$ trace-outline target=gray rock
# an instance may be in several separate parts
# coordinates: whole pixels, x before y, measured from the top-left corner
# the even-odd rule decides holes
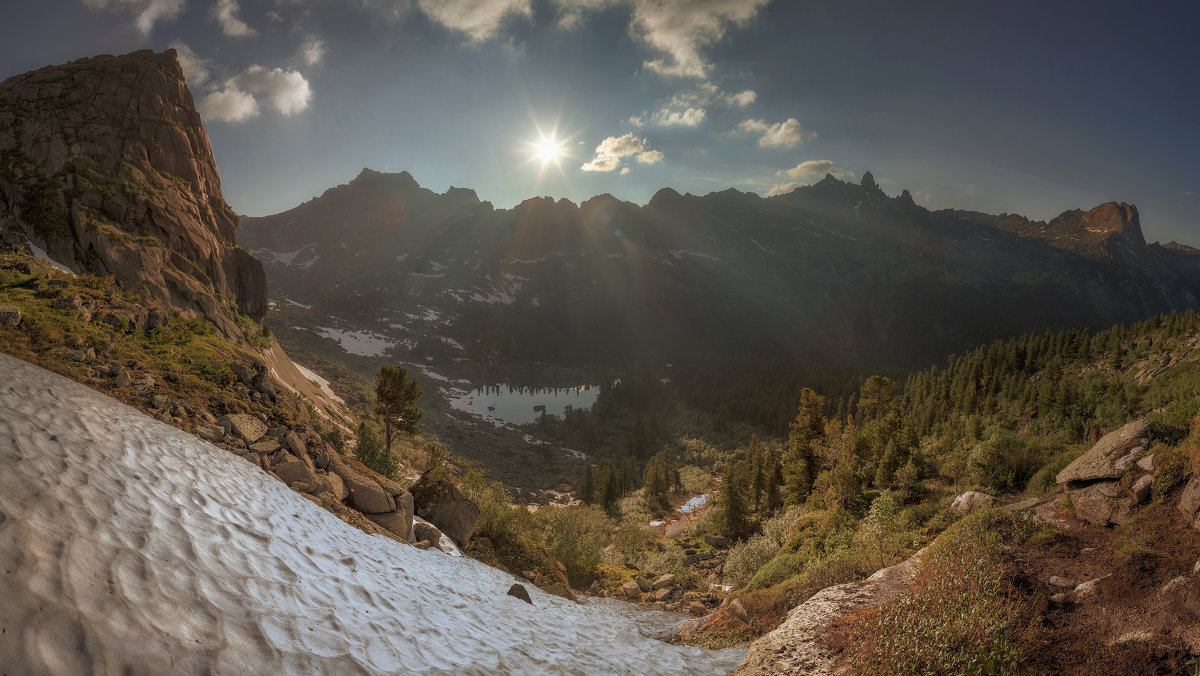
[[[1186,576],[1178,576],[1167,582],[1159,591],[1159,595],[1169,595],[1179,590],[1188,584],[1190,580],[1190,578]]]
[[[703,536],[703,541],[713,547],[724,548],[728,546],[727,540],[723,536],[707,534]]]
[[[122,367],[117,373],[114,378],[114,385],[117,387],[129,387],[132,383],[132,379],[130,376],[128,371]]]
[[[508,590],[507,595],[515,597],[532,605],[532,602],[527,590],[524,586],[514,583]]]
[[[638,586],[642,592],[648,592],[653,591],[653,582],[647,578],[642,577],[638,577],[635,581]]]
[[[330,463],[330,469],[341,477],[349,493],[348,499],[351,506],[367,514],[379,514],[396,511],[396,504],[394,499],[371,478],[360,473],[352,467],[341,461],[335,461]]]
[[[416,522],[411,525],[413,537],[417,540],[428,540],[436,545],[440,540],[442,536],[442,532],[435,527],[428,523]]]
[[[1066,588],[1074,588],[1076,583],[1059,576],[1050,576],[1048,582],[1051,586]]]
[[[274,470],[284,482],[290,485],[294,482],[303,482],[310,485],[314,485],[318,483],[315,475],[311,469],[303,462],[294,459],[282,463],[276,466]]]
[[[299,435],[294,432],[289,430],[282,437],[282,444],[298,456],[302,457],[307,455],[307,449],[304,442]]]
[[[622,585],[622,591],[629,599],[637,599],[642,591],[637,582],[631,580]]]
[[[1064,484],[1075,481],[1090,481],[1102,479],[1117,479],[1123,474],[1125,466],[1144,450],[1151,425],[1150,419],[1141,419],[1129,423],[1103,437],[1090,449],[1062,470],[1056,477],[1057,483]]]
[[[477,505],[463,494],[448,479],[436,477],[427,471],[412,487],[411,492],[414,499],[416,514],[431,522],[460,546],[465,546],[478,525],[479,509]]]
[[[1146,501],[1150,494],[1153,481],[1152,475],[1146,474],[1136,480],[1131,489],[1131,493],[1134,500],[1134,504],[1140,504]]]
[[[1141,458],[1137,462],[1138,468],[1144,471],[1153,471],[1154,467],[1154,453]]]
[[[982,509],[986,509],[994,506],[996,502],[996,498],[988,494],[976,491],[967,491],[956,497],[951,506],[952,509],[962,514],[969,514]]]
[[[660,602],[664,602],[669,599],[675,590],[673,587],[667,587],[656,590],[652,595],[654,600]]]
[[[225,431],[222,427],[215,425],[202,425],[197,428],[197,435],[203,439],[212,442],[220,441],[225,436]]]
[[[281,448],[280,444],[276,441],[269,438],[250,444],[250,449],[255,452],[265,455],[270,455],[280,450]]]
[[[1178,506],[1179,511],[1183,514],[1184,518],[1195,528],[1200,530],[1200,476],[1194,476],[1185,487]]]
[[[372,514],[366,515],[369,519],[406,542],[410,540],[410,535],[413,531],[412,521],[410,517],[398,511],[388,512],[390,513],[378,514]],[[416,537],[418,541],[429,538]],[[429,540],[433,543],[437,540]]]
[[[251,444],[258,441],[266,434],[267,428],[265,424],[256,417],[248,414],[233,414],[224,417],[222,420],[228,420],[234,433],[243,438],[246,442]]]
[[[653,590],[659,590],[674,585],[675,581],[675,576],[672,574],[664,574],[655,580],[652,586]]]
[[[22,313],[20,309],[14,306],[6,305],[0,305],[0,324],[8,326],[15,327],[19,325],[22,317]]]
[[[1135,499],[1123,489],[1119,482],[1108,481],[1091,484],[1078,489],[1068,488],[1067,492],[1073,506],[1077,518],[1096,525],[1119,524],[1127,520]]]

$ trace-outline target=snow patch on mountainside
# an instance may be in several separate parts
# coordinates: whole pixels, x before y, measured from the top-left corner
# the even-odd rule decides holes
[[[529,587],[532,605],[505,594],[516,578],[472,560],[419,549],[353,529],[245,461],[74,382],[5,355],[0,355],[0,568],[0,651],[8,673],[422,673],[488,674],[537,673],[727,673],[745,656],[745,650],[712,651],[669,644],[647,637],[662,621],[627,604],[596,602],[578,605]]]

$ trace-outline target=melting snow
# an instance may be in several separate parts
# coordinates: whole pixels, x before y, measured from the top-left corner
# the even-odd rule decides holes
[[[334,393],[330,385],[329,381],[318,374],[298,363],[293,362],[294,365],[305,378],[311,381],[316,382],[324,394],[330,398],[340,403],[345,404],[344,400]]]
[[[344,331],[323,327],[314,327],[317,335],[337,341],[344,351],[356,355],[370,357],[381,357],[396,343],[386,337],[372,332],[364,331]]]
[[[745,650],[712,651],[666,643],[647,637],[662,617],[626,604],[598,601],[576,604],[527,586],[533,605],[505,595],[515,577],[466,558],[422,550],[353,529],[249,463],[74,382],[5,355],[0,359],[0,515],[0,554],[6,574],[0,576],[0,648],[6,671],[17,673],[350,673],[727,673],[744,658]]]
[[[51,258],[46,251],[35,245],[32,241],[27,239],[27,243],[35,256],[55,268],[72,276],[76,276],[76,273],[67,266]]]
[[[702,494],[693,497],[680,507],[679,507],[677,511],[682,514],[687,514],[692,512],[707,503],[710,497],[710,494]]]

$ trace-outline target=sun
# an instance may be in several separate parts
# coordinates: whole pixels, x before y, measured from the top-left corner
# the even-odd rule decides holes
[[[533,155],[544,164],[557,160],[562,154],[562,145],[553,136],[543,138],[533,144]]]

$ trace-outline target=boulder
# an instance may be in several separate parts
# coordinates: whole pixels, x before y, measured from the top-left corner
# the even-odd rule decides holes
[[[1129,423],[1101,438],[1093,447],[1063,469],[1055,478],[1058,484],[1121,478],[1126,466],[1145,450],[1152,421],[1144,418]]]
[[[654,592],[653,599],[657,602],[663,602],[667,601],[675,590],[673,587],[665,587]]]
[[[416,514],[432,523],[459,545],[464,547],[476,529],[479,516],[479,508],[475,503],[461,493],[448,479],[436,472],[428,471],[412,486],[411,493],[414,500]]]
[[[294,432],[289,430],[282,437],[282,445],[287,448],[293,453],[299,457],[304,457],[307,453],[306,445],[299,435]]]
[[[396,504],[392,497],[377,484],[369,475],[353,466],[341,458],[331,456],[329,469],[342,479],[349,493],[348,500],[353,507],[367,514],[379,514],[396,511]]]
[[[1078,489],[1068,488],[1067,492],[1073,506],[1077,518],[1096,525],[1119,524],[1127,520],[1135,499],[1116,481],[1106,481],[1087,485]]]
[[[984,509],[990,508],[996,504],[996,498],[988,494],[976,491],[967,491],[956,497],[951,506],[952,509],[962,514],[969,514]]]
[[[637,582],[631,580],[624,583],[621,588],[623,593],[630,599],[637,599],[642,591]]]
[[[527,590],[523,585],[514,583],[508,590],[507,595],[512,596],[532,605],[532,602]]]
[[[290,485],[294,482],[302,482],[311,485],[316,485],[318,482],[316,476],[310,468],[304,463],[297,459],[291,459],[276,466],[274,470],[284,482]]]
[[[1185,487],[1180,499],[1178,508],[1188,522],[1195,528],[1200,530],[1200,476],[1194,476]]]
[[[687,611],[691,614],[697,616],[701,616],[707,614],[707,607],[699,601],[690,603],[687,607]]]
[[[655,580],[651,589],[658,590],[674,585],[675,581],[675,576],[672,574],[664,574]]]
[[[718,535],[709,535],[707,534],[703,536],[703,541],[713,547],[724,548],[728,546],[726,538]]]
[[[1137,460],[1137,467],[1144,471],[1154,471],[1154,454],[1150,454]]]
[[[340,476],[334,473],[328,473],[318,476],[318,480],[325,485],[330,493],[339,501],[345,500],[349,496],[349,492]]]
[[[282,449],[280,445],[277,441],[267,438],[251,444],[249,445],[250,450],[263,455],[270,455]]]
[[[413,530],[412,520],[410,515],[406,515],[398,510],[393,512],[382,514],[370,514],[366,517],[399,538],[408,541]],[[418,541],[429,538],[416,537]],[[437,540],[431,540],[433,543]]]
[[[1153,481],[1152,475],[1146,474],[1136,480],[1131,489],[1131,494],[1135,504],[1140,504],[1146,501],[1150,494]]]
[[[267,428],[265,424],[256,417],[248,414],[233,414],[224,417],[222,420],[227,419],[233,432],[245,440],[248,444],[252,444],[260,440],[267,433]]]
[[[14,306],[6,305],[0,305],[0,324],[8,326],[15,327],[19,325],[22,317],[22,313],[20,309]]]
[[[197,435],[204,440],[212,442],[220,441],[224,437],[225,431],[221,426],[204,424],[197,427]]]
[[[428,540],[432,543],[439,543],[443,533],[431,524],[419,521],[411,524],[413,537],[417,540]]]
[[[648,592],[653,591],[653,582],[647,578],[642,577],[638,577],[635,581],[638,586],[642,592]]]

